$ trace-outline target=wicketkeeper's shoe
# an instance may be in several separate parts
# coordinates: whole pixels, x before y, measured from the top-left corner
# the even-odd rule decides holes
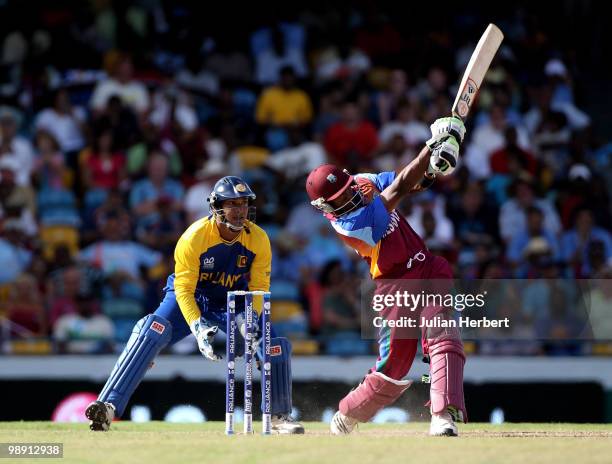
[[[458,429],[456,425],[452,415],[447,411],[441,414],[432,414],[429,436],[458,436]]]
[[[358,423],[356,419],[343,415],[339,410],[334,415],[331,421],[330,426],[330,430],[333,435],[345,435],[351,433]]]
[[[294,420],[291,416],[282,414],[284,415],[273,415],[271,423],[272,427],[272,433],[281,434],[304,434],[305,432],[304,428],[302,424]]]
[[[90,429],[93,431],[108,431],[115,415],[115,409],[112,404],[99,401],[93,401],[87,408],[85,412],[86,417],[90,420]]]

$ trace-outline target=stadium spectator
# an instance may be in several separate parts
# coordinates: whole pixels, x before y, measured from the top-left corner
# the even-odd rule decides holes
[[[411,226],[417,234],[423,238],[429,248],[437,250],[437,251],[451,248],[454,235],[454,226],[450,219],[446,216],[445,209],[444,200],[442,196],[436,196],[432,191],[426,191],[411,199],[412,203],[411,214],[406,218]]]
[[[89,295],[79,295],[77,299],[77,313],[65,314],[58,319],[53,327],[53,336],[58,345],[59,353],[82,354],[108,353],[112,352],[112,339],[114,335],[114,330],[112,322],[108,317],[100,313],[95,299]]]
[[[404,135],[398,131],[392,137],[384,147],[381,147],[381,154],[376,156],[374,162],[375,169],[380,172],[389,171],[394,171],[399,167],[407,164],[414,158],[416,154],[414,150],[407,145]]]
[[[296,86],[296,78],[295,71],[289,65],[280,69],[280,79],[278,84],[265,89],[258,100],[255,118],[260,125],[282,127],[289,126],[303,126],[307,124],[311,121],[313,113],[312,106],[309,96],[302,90]]]
[[[438,113],[436,107],[449,100],[448,89],[448,77],[446,72],[439,66],[433,66],[427,70],[427,76],[418,82],[412,92],[411,98],[420,103],[427,111],[426,121],[433,121],[438,117]]]
[[[544,73],[547,77],[550,85],[553,90],[553,95],[551,101],[551,105],[562,105],[567,103],[574,104],[574,98],[570,77],[567,68],[563,62],[557,58],[553,58],[547,62],[544,69]]]
[[[12,282],[27,269],[32,260],[32,252],[25,247],[26,242],[24,229],[20,221],[15,218],[10,220],[5,220],[2,225],[2,236],[0,236],[0,263],[6,263],[7,265],[0,266],[0,284]]]
[[[94,89],[90,102],[91,108],[99,115],[106,109],[110,99],[114,96],[119,96],[124,104],[128,106],[137,114],[141,114],[148,110],[150,105],[149,96],[147,89],[142,83],[134,79],[134,66],[131,57],[125,53],[109,52],[106,57],[106,66],[109,73],[109,77],[99,82]]]
[[[92,122],[102,121],[110,126],[113,136],[113,140],[115,147],[119,150],[126,150],[140,141],[142,129],[139,125],[137,118],[133,110],[122,101],[120,97],[115,95],[110,97],[107,105],[102,115]]]
[[[195,177],[197,182],[188,189],[185,195],[183,206],[187,216],[187,223],[195,222],[196,220],[209,215],[209,205],[206,200],[213,188],[215,183],[218,179],[226,174],[227,168],[224,162],[218,159],[211,159],[199,170],[196,173]]]
[[[340,121],[332,125],[325,134],[325,147],[334,163],[345,166],[352,172],[359,172],[361,168],[371,166],[373,156],[378,144],[376,128],[372,123],[364,119],[358,104],[354,101],[348,100],[343,103]]]
[[[18,135],[19,127],[21,123],[21,119],[20,115],[14,108],[3,106],[0,109],[0,160],[10,159],[14,161],[19,168],[16,173],[16,183],[22,186],[30,185],[30,176],[32,171],[34,159],[33,150],[31,143],[27,138]]]
[[[321,89],[320,96],[318,103],[318,110],[315,115],[312,129],[313,135],[313,139],[321,144],[325,134],[331,125],[337,122],[341,119],[341,109],[344,96],[344,92],[341,84],[337,82],[333,82]]]
[[[80,170],[82,183],[86,189],[96,189],[109,190],[119,188],[125,177],[125,165],[126,163],[125,154],[115,149],[112,129],[106,121],[100,121],[94,133],[94,141],[91,148],[84,150],[80,156]]]
[[[141,221],[136,231],[136,236],[139,242],[168,256],[173,253],[176,243],[184,230],[184,224],[173,208],[173,199],[166,196],[162,196],[158,198],[156,206],[157,214]]]
[[[506,142],[504,134],[506,130],[509,126],[504,108],[498,104],[491,107],[489,114],[489,121],[475,128],[471,137],[471,141],[465,150],[465,162],[469,169],[472,176],[478,179],[483,179],[489,176],[491,172],[491,164],[490,160],[493,153],[502,148]],[[516,143],[522,150],[528,150],[530,145],[529,139],[526,131],[520,127],[515,127],[517,134]]]
[[[40,189],[59,189],[72,187],[74,173],[66,166],[65,157],[55,136],[50,132],[44,129],[38,129],[35,136],[36,157],[34,163],[32,175],[33,183]]]
[[[137,222],[139,224],[146,220],[151,220],[157,213],[157,203],[160,197],[164,196],[170,199],[172,211],[176,213],[181,210],[181,204],[184,194],[184,189],[180,182],[173,179],[168,176],[168,157],[159,150],[150,154],[148,161],[147,177],[134,183],[130,193],[129,204],[132,211],[136,216]]]
[[[509,242],[517,235],[526,228],[526,211],[530,206],[534,206],[541,210],[544,216],[544,228],[556,236],[560,231],[560,222],[558,214],[549,200],[542,198],[537,198],[534,191],[533,181],[527,177],[523,177],[518,179],[509,187],[512,193],[511,198],[502,204],[499,213],[499,221],[500,235],[505,242]]]
[[[490,158],[491,172],[497,174],[511,174],[518,175],[524,172],[536,177],[537,172],[537,162],[531,153],[521,148],[518,144],[518,135],[516,127],[508,127],[505,132],[505,145],[500,149],[492,153]]]
[[[609,232],[595,225],[593,214],[589,209],[584,208],[577,211],[575,215],[574,226],[572,229],[564,233],[561,239],[562,259],[569,264],[573,273],[577,277],[588,277],[592,275],[589,256],[591,252],[599,253],[605,262],[612,262],[612,237]],[[599,244],[600,249],[591,249],[591,245],[597,242],[601,243]]]
[[[19,170],[19,166],[14,158],[0,158],[0,219],[10,220],[11,219],[18,221],[23,231],[29,236],[33,236],[36,232],[38,227],[35,219],[36,209],[36,198],[33,189],[28,185],[21,185],[17,184],[17,179]]]
[[[60,149],[65,153],[75,153],[81,150],[85,145],[84,125],[86,118],[86,114],[82,107],[72,107],[69,94],[67,88],[60,88],[54,93],[52,106],[42,110],[38,115],[34,124],[35,129],[39,130],[43,129],[51,133],[60,145]]]
[[[482,186],[478,183],[473,182],[469,184],[461,194],[460,201],[457,205],[450,204],[449,215],[454,225],[455,237],[458,242],[458,248],[466,251],[471,250],[477,245],[482,244],[489,247],[494,245],[498,238],[497,219],[497,211],[486,202]]]
[[[346,36],[342,36],[333,42],[328,43],[318,50],[314,60],[314,72],[317,80],[322,83],[338,79],[357,79],[371,68],[371,61],[367,54],[354,46]]]
[[[141,268],[151,268],[157,265],[161,259],[161,255],[157,252],[138,243],[126,239],[118,212],[108,212],[104,218],[102,224],[102,239],[82,250],[79,254],[79,258],[102,270],[108,276],[119,272],[127,279],[141,283]]]
[[[269,28],[263,28],[253,33],[251,37],[251,48],[255,62],[255,73],[256,81],[262,85],[268,85],[277,82],[282,71],[285,67],[290,66],[300,78],[305,77],[308,71],[304,53],[305,31],[302,25],[295,23],[282,23]]]
[[[582,130],[588,127],[591,122],[589,116],[578,108],[571,102],[559,102],[553,103],[553,90],[550,85],[545,84],[536,89],[534,97],[531,101],[532,105],[530,109],[523,115],[523,122],[525,127],[531,136],[534,136],[547,118],[550,113],[560,113],[564,115],[568,125],[571,130]]]
[[[400,69],[394,69],[389,73],[387,89],[383,92],[379,93],[376,103],[378,114],[378,121],[379,125],[383,126],[392,120],[399,119],[399,108],[406,100],[410,98],[408,80],[406,72]]]
[[[602,269],[596,276],[598,280],[593,281],[593,286],[587,297],[587,301],[589,301],[589,319],[593,334],[594,340],[608,341],[612,336],[612,319],[610,316],[610,308],[612,308],[612,285],[610,285],[612,277],[612,267],[609,266]]]
[[[559,244],[554,233],[544,227],[544,220],[542,211],[535,206],[527,207],[526,214],[526,228],[515,235],[509,243],[507,251],[507,259],[515,270],[515,275],[519,278],[525,278],[527,275],[526,263],[523,259],[529,255],[529,245],[533,243],[533,239],[539,238],[544,240],[552,262],[558,262],[561,257]]]
[[[16,324],[16,335],[22,335],[27,334],[27,336],[47,336],[47,320],[42,296],[40,292],[36,278],[32,275],[28,274],[22,274],[14,280],[12,284],[8,302],[8,316],[9,320]]]
[[[359,301],[349,282],[350,277],[343,268],[342,263],[337,260],[332,260],[327,263],[320,272],[320,283],[323,287],[322,306],[324,322],[321,332],[323,335],[332,336],[337,335],[338,332],[358,332],[360,325],[360,320]]]
[[[420,109],[417,103],[411,103],[407,98],[396,102],[395,118],[384,123],[379,132],[379,138],[382,145],[388,144],[392,139],[398,135],[402,135],[406,143],[413,149],[418,149],[430,136],[430,131],[428,126],[418,118]]]
[[[304,140],[303,131],[295,127],[287,130],[288,140],[287,147],[274,153],[274,154],[266,159],[265,165],[278,173],[282,173],[283,177],[289,182],[300,178],[305,175],[312,169],[325,162],[327,158],[324,148],[318,142]]]
[[[192,100],[188,94],[181,91],[173,85],[160,88],[153,96],[151,109],[148,121],[161,131],[168,131],[177,130],[186,133],[194,132],[199,124]]]
[[[77,297],[82,294],[82,275],[80,269],[76,266],[72,265],[62,270],[61,274],[56,277],[61,279],[61,285],[54,288],[55,297],[51,299],[49,306],[50,307],[49,316],[49,324],[53,327],[58,319],[63,315],[74,314],[78,313],[78,304]]]

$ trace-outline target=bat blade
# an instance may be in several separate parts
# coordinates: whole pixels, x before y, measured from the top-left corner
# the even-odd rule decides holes
[[[456,98],[452,107],[452,114],[464,120],[466,119],[488,69],[504,37],[500,29],[493,24],[489,25],[481,37],[472,55],[464,73]]]

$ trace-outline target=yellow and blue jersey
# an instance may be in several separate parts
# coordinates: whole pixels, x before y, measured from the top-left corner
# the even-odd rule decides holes
[[[169,277],[166,290],[173,290],[180,309],[188,324],[200,317],[202,311],[225,311],[227,292],[231,290],[269,291],[272,253],[268,237],[264,230],[248,220],[245,227],[233,241],[229,242],[222,238],[213,217],[209,216],[193,223],[183,234],[177,243],[175,250],[175,273]]]

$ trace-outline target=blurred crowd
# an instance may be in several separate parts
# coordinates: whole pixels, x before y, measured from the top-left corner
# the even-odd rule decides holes
[[[212,34],[188,21],[189,11],[159,2],[140,2],[114,9],[107,1],[89,3],[85,11],[43,6],[33,24],[12,23],[0,33],[0,316],[3,340],[52,338],[54,351],[80,353],[108,352],[127,340],[135,321],[157,307],[167,275],[172,272],[175,241],[191,222],[208,214],[207,197],[217,179],[229,174],[242,176],[256,192],[257,222],[268,232],[273,246],[272,291],[276,330],[291,337],[302,352],[341,354],[371,353],[372,344],[359,338],[360,306],[358,288],[368,274],[362,263],[336,239],[329,224],[309,205],[303,186],[308,171],[326,161],[338,163],[354,173],[396,170],[410,162],[430,136],[429,123],[448,114],[462,73],[484,24],[467,21],[460,35],[451,31],[426,35],[420,44],[405,35],[399,21],[372,7],[351,9],[345,16],[305,10],[290,20],[268,21],[240,34]],[[501,24],[507,37],[486,78],[463,145],[461,164],[453,176],[439,179],[431,189],[402,203],[401,212],[432,250],[451,261],[457,277],[469,279],[532,278],[612,278],[612,219],[609,200],[612,183],[612,142],[594,131],[574,76],[578,71],[574,56],[542,39],[547,30],[527,28],[523,19],[509,16]],[[553,290],[540,293],[529,308],[539,321],[558,311]],[[600,308],[612,307],[611,292],[600,292]],[[406,58],[418,56],[418,45],[424,46],[421,62]],[[529,51],[536,59],[517,63]]]

